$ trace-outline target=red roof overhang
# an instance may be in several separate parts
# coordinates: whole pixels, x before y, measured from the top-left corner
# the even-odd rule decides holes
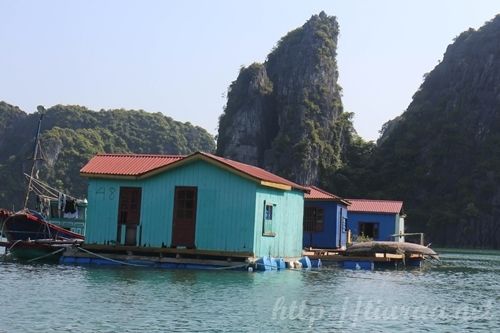
[[[248,179],[259,182],[261,185],[286,190],[297,189],[306,192],[310,191],[305,187],[290,181],[260,168],[207,153],[197,152],[187,156],[163,155],[114,154],[100,154],[93,157],[80,171],[81,175],[90,178],[105,178],[138,179],[147,178],[170,169],[179,167],[197,160],[202,160],[227,170]]]

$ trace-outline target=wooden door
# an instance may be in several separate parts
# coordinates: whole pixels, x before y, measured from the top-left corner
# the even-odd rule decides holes
[[[140,223],[141,199],[141,188],[129,187],[120,187],[118,219],[117,242],[122,244],[122,229],[125,228],[125,237],[124,241],[125,245],[137,245],[137,227]]]
[[[174,211],[172,231],[172,247],[184,246],[190,248],[194,248],[195,246],[196,215],[197,203],[197,187],[175,187],[174,206]]]

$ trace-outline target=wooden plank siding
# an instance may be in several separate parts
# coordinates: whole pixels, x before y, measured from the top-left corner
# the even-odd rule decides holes
[[[303,224],[304,196],[303,192],[295,190],[287,191],[283,191],[270,188],[259,187],[256,194],[255,209],[255,252],[257,256],[265,256],[270,255],[274,257],[300,257],[302,253]],[[264,212],[265,202],[273,204],[273,230],[274,236],[263,236]]]
[[[89,204],[86,237],[86,244],[112,244],[116,239],[119,186],[136,187],[142,187],[142,192],[140,234],[136,238],[142,242],[137,245],[152,247],[170,246],[172,239],[172,227],[175,186],[197,186],[198,194],[195,245],[197,249],[203,250],[245,252],[253,252],[254,240],[256,190],[261,186],[254,182],[217,167],[204,161],[196,161],[186,165],[142,180],[130,180],[89,178]]]

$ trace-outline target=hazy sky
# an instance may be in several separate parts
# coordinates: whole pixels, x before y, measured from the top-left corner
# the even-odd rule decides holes
[[[329,15],[337,16],[340,26],[338,61],[345,110],[355,113],[355,128],[364,139],[376,139],[382,124],[405,110],[422,81],[422,76],[436,65],[455,36],[470,27],[478,28],[500,12],[500,1],[461,1],[457,0],[439,1],[229,1],[90,1],[40,1],[0,0],[0,99],[15,105],[28,112],[36,111],[36,105],[73,104],[83,105],[95,110],[114,108],[141,109],[151,112],[161,112],[177,120],[190,122],[203,127],[215,134],[229,84],[236,79],[240,66],[263,61],[278,40],[289,31],[302,25],[313,15],[323,10]]]

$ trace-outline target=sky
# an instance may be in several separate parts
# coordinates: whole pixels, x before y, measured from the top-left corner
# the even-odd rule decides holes
[[[93,110],[122,108],[164,113],[174,119],[203,127],[212,134],[217,134],[218,119],[226,102],[227,88],[236,78],[241,66],[247,66],[254,62],[263,62],[278,40],[288,32],[302,25],[313,15],[323,11],[338,18],[340,28],[338,54],[339,82],[343,89],[342,100],[346,111],[354,113],[354,127],[365,140],[376,140],[383,124],[404,112],[422,82],[424,74],[432,70],[442,58],[447,46],[462,32],[471,27],[477,29],[500,12],[500,0],[481,0],[349,1],[260,1],[202,1],[55,0],[51,1],[0,0],[0,100],[17,106],[29,113],[36,111],[37,104],[48,107],[58,104],[83,105]]]

